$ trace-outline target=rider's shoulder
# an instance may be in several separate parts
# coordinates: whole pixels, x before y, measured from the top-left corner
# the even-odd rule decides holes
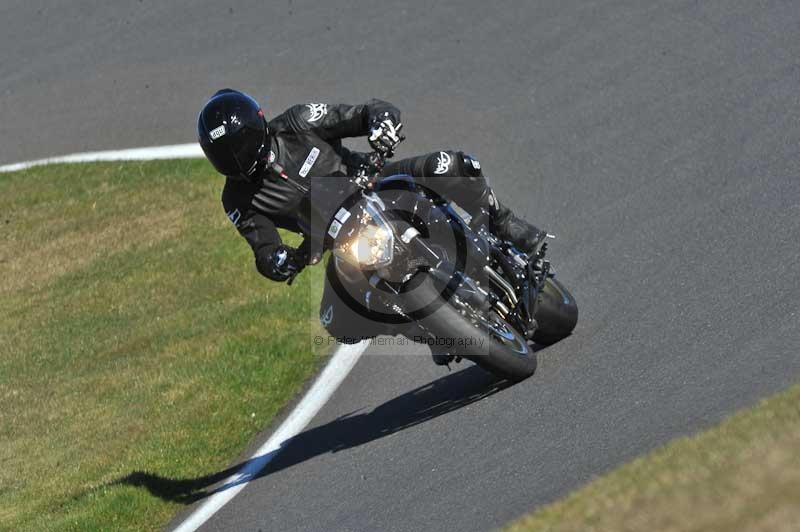
[[[276,127],[272,129],[279,130],[289,128],[299,131],[303,131],[312,129],[321,125],[328,113],[328,104],[324,103],[307,103],[294,105],[270,122],[270,127],[274,121]]]

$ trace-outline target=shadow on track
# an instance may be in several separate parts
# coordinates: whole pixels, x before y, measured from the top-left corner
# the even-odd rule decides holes
[[[475,366],[445,376],[390,400],[366,413],[353,412],[323,425],[304,431],[281,445],[277,455],[262,471],[253,476],[245,476],[233,482],[214,487],[252,462],[265,457],[257,457],[212,474],[190,479],[173,479],[142,471],[135,471],[111,483],[111,485],[129,485],[146,488],[150,493],[162,499],[180,503],[189,504],[240,483],[249,481],[293,466],[323,454],[356,447],[454,411],[498,392],[512,384],[498,379]]]

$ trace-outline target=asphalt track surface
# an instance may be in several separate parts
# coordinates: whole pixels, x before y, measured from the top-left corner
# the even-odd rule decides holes
[[[250,91],[272,112],[304,101],[359,102],[377,95],[402,107],[408,140],[400,156],[454,146],[478,155],[502,200],[559,236],[550,251],[559,276],[580,301],[581,319],[573,337],[542,351],[538,374],[514,387],[498,388],[479,369],[463,364],[450,373],[429,363],[426,349],[371,348],[318,416],[257,479],[207,523],[208,530],[487,530],[566,494],[596,476],[675,437],[692,433],[800,378],[800,275],[800,4],[794,1],[682,1],[438,2],[296,1],[227,5],[212,1],[46,3],[12,0],[0,6],[0,163],[73,152],[193,141],[196,112],[213,90],[229,85]]]

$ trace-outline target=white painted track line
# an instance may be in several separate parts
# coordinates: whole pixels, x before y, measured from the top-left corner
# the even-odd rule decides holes
[[[341,345],[314,384],[288,417],[245,464],[240,471],[230,477],[185,520],[176,528],[174,532],[191,532],[196,530],[221,508],[232,499],[252,480],[256,477],[290,440],[304,429],[324,405],[348,374],[368,346],[368,342],[364,341],[353,345]]]
[[[185,144],[104,151],[79,153],[0,166],[0,172],[9,172],[27,169],[36,166],[59,163],[71,163],[107,161],[143,160],[194,158],[203,157],[203,153],[198,143]]]
[[[190,532],[196,530],[243,489],[252,480],[257,476],[290,440],[304,429],[321,409],[348,374],[368,346],[367,340],[353,345],[342,345],[336,349],[330,361],[303,398],[285,420],[237,473],[231,476],[176,528],[175,532]],[[11,172],[48,164],[106,161],[145,160],[187,158],[198,158],[204,155],[197,143],[188,144],[83,153],[16,163],[0,167],[0,172]]]

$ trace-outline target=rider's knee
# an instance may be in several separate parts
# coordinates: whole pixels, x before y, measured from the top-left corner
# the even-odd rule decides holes
[[[424,165],[424,176],[462,177],[479,177],[483,175],[481,165],[479,160],[473,156],[460,151],[448,150],[442,150],[425,156]]]
[[[457,177],[461,175],[461,169],[462,165],[460,161],[460,152],[449,150],[443,150],[426,155],[424,161],[424,175],[427,177],[438,177],[442,178],[449,177]]]
[[[473,156],[462,152],[459,152],[461,160],[463,175],[467,177],[483,177],[481,164],[479,160]]]
[[[476,158],[461,151],[447,150],[442,150],[425,156],[423,172],[426,184],[439,189],[438,193],[452,197],[454,194],[463,195],[471,199],[481,196],[488,185],[482,173],[481,163]]]

